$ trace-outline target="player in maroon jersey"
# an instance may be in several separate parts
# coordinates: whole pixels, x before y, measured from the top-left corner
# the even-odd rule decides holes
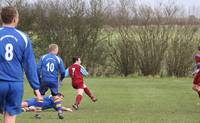
[[[78,110],[80,103],[82,99],[83,93],[85,92],[90,98],[93,102],[96,102],[97,100],[92,94],[88,87],[84,84],[83,80],[83,76],[87,76],[88,74],[87,70],[82,66],[81,65],[81,61],[80,57],[73,57],[73,63],[67,70],[66,68],[65,75],[66,76],[70,76],[72,80],[72,87],[77,90],[76,100],[74,104],[72,105],[75,110]]]
[[[198,47],[198,51],[195,55],[194,58],[196,62],[196,69],[194,73],[193,71],[193,75],[194,77],[192,89],[198,93],[198,94],[200,98],[200,46]]]

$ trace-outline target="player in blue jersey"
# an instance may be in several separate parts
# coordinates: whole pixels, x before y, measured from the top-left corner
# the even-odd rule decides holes
[[[50,44],[49,47],[49,53],[42,56],[39,61],[38,66],[38,75],[41,79],[41,86],[40,91],[42,95],[45,95],[46,92],[49,88],[51,91],[51,93],[54,99],[54,102],[56,106],[58,113],[58,117],[61,119],[65,118],[64,117],[61,106],[61,100],[57,97],[58,91],[58,84],[59,84],[58,80],[59,72],[60,74],[60,79],[59,81],[61,81],[64,79],[65,75],[65,69],[64,64],[61,58],[57,56],[58,52],[58,45],[56,44]]]
[[[36,107],[37,106],[37,102],[36,98],[29,98],[31,99],[26,99],[26,100],[22,102],[22,111],[25,112],[34,112],[38,110]],[[50,96],[44,96],[44,100],[42,110],[44,110],[54,108],[56,111],[56,107],[54,103],[54,99],[52,95],[48,95]],[[62,110],[64,111],[68,111],[71,112],[73,111],[69,108],[63,107],[62,105]],[[59,100],[63,100],[64,96],[64,95],[60,93],[59,92],[57,96],[61,99]],[[39,110],[40,112],[40,109]]]
[[[21,105],[23,94],[23,92],[24,70],[30,85],[34,91],[38,101],[42,100],[42,96],[40,94],[39,89],[40,85],[38,80],[36,63],[35,62],[35,58],[32,47],[31,42],[28,36],[24,33],[20,31],[15,28],[17,26],[19,18],[18,12],[16,8],[14,7],[9,6],[7,7],[2,8],[1,13],[1,19],[3,24],[0,28],[0,110],[2,111],[4,119],[3,123],[15,123],[16,119],[16,115],[20,114],[21,112]],[[42,103],[37,103],[40,104]]]

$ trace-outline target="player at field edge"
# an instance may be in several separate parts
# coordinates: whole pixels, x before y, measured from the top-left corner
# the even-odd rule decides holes
[[[59,81],[61,81],[64,79],[65,75],[65,69],[63,61],[59,56],[57,56],[59,50],[57,44],[50,44],[48,49],[49,51],[50,52],[42,56],[41,57],[39,61],[37,70],[41,85],[40,89],[40,93],[44,96],[47,91],[49,88],[54,99],[54,103],[58,112],[58,115],[59,119],[63,119],[64,117],[62,110],[61,102],[62,102],[58,96],[58,85],[59,85],[58,78],[59,72],[60,74],[60,79]],[[36,115],[38,115],[37,113]]]
[[[88,73],[86,69],[81,65],[81,61],[80,57],[74,57],[72,58],[73,64],[67,69],[66,69],[65,74],[66,78],[68,76],[70,76],[72,81],[72,86],[75,90],[76,89],[77,94],[76,96],[76,100],[74,104],[71,106],[76,110],[78,110],[83,96],[83,92],[85,92],[90,98],[93,102],[96,102],[97,100],[98,99],[94,96],[92,94],[90,90],[83,81],[83,76],[88,76]]]
[[[196,69],[193,73],[193,77],[194,76],[192,89],[198,93],[199,99],[200,97],[200,46],[196,49],[198,49],[198,51],[194,56],[194,57],[196,64]]]
[[[21,108],[23,112],[36,112],[37,110],[42,111],[39,109],[37,109],[37,99],[35,98],[30,98],[28,99],[27,99],[23,101],[22,102],[21,107],[23,108]],[[56,110],[56,107],[54,103],[54,99],[52,95],[48,95],[50,96],[44,96],[44,98],[42,110],[50,109],[52,108]],[[62,105],[62,111],[67,111],[71,112],[73,111],[69,108],[63,107]],[[60,93],[59,92],[57,96],[61,99],[59,100],[62,100],[63,102],[64,96],[64,95]]]
[[[0,110],[2,114],[3,112],[3,123],[15,123],[16,121],[16,116],[21,113],[21,104],[23,95],[23,91],[24,71],[31,87],[33,89],[37,99],[37,106],[41,106],[43,98],[40,93],[39,90],[40,85],[39,82],[37,74],[37,68],[35,60],[35,58],[30,39],[29,39],[28,35],[17,29],[15,28],[18,24],[19,18],[19,14],[16,8],[11,6],[9,6],[1,8],[1,13],[2,27],[0,27]]]

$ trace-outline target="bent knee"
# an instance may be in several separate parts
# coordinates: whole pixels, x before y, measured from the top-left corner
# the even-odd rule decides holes
[[[193,84],[192,89],[195,91],[200,91],[200,86],[198,85]]]
[[[77,95],[83,95],[84,90],[82,89],[77,89]]]

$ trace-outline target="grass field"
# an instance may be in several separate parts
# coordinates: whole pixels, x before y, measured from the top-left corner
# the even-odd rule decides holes
[[[87,85],[91,88],[92,92],[98,97],[99,101],[93,104],[85,94],[79,111],[76,111],[72,113],[65,112],[65,119],[61,120],[57,119],[57,113],[51,110],[42,112],[42,119],[38,120],[33,118],[34,113],[22,113],[17,119],[17,123],[59,123],[63,122],[70,123],[200,123],[200,101],[195,93],[191,90],[191,78],[180,79],[174,78],[166,78],[162,79],[158,78],[87,78],[86,81]],[[71,87],[69,79],[65,79],[64,86],[60,89],[65,95],[64,106],[70,107],[74,102],[75,92]],[[26,82],[25,89],[24,98],[32,97],[32,92]]]

